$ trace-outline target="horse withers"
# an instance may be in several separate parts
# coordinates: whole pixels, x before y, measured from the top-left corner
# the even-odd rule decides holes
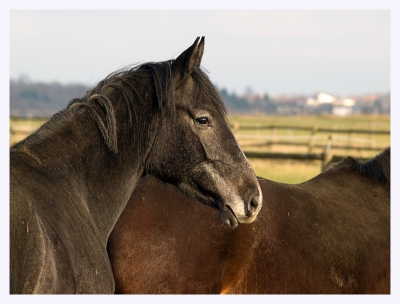
[[[226,110],[216,90],[200,67],[204,46],[204,38],[198,39],[175,60],[156,63],[148,63],[118,71],[108,76],[82,98],[76,98],[62,111],[56,114],[38,130],[10,149],[10,293],[114,293],[114,282],[112,270],[105,246],[109,235],[141,176],[151,174],[182,189],[188,195],[219,210],[220,218],[226,225],[235,226],[253,221],[261,207],[262,197],[259,182],[230,130],[226,118]],[[240,166],[240,175],[232,166]]]
[[[223,226],[218,219],[216,210],[201,204],[181,193],[175,186],[167,184],[151,176],[145,176],[140,181],[110,236],[108,249],[115,277],[117,293],[151,294],[156,293],[234,293],[279,294],[390,293],[390,148],[365,164],[349,157],[329,170],[306,182],[296,185],[284,184],[259,178],[264,198],[264,205],[256,220],[248,225],[240,225],[234,229]]]

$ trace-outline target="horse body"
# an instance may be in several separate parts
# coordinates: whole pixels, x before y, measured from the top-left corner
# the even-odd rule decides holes
[[[271,182],[266,180],[260,180],[263,192],[268,194],[271,201],[282,202],[271,207],[269,201],[264,205],[265,211],[260,213],[257,228],[263,232],[260,243],[245,277],[226,282],[222,288],[224,293],[311,293],[315,294],[350,293],[390,293],[390,186],[355,173],[352,169],[354,162],[347,159],[342,165],[303,184],[290,186]]]
[[[116,282],[116,293],[249,293],[266,294],[287,293],[291,294],[376,293],[390,293],[390,148],[364,165],[350,158],[333,168],[304,183],[296,185],[283,184],[259,178],[264,198],[264,204],[255,221],[246,225],[240,225],[234,229],[221,225],[217,218],[216,210],[200,204],[184,195],[174,187],[149,176],[142,178],[109,238],[108,249]]]
[[[256,177],[227,124],[224,105],[208,78],[199,68],[204,48],[204,38],[198,44],[198,40],[175,60],[158,63],[148,63],[112,74],[102,81],[82,98],[73,100],[66,109],[56,114],[36,132],[10,149],[10,293],[114,293],[114,280],[106,249],[108,237],[141,176],[145,174],[152,174],[165,181],[175,184],[189,195],[219,210],[221,220],[228,225],[235,226],[239,223],[253,221],[261,207],[262,201],[261,191]],[[233,161],[239,163],[244,173],[238,184],[230,168]],[[228,148],[223,150],[213,148],[222,145]],[[227,185],[235,190],[227,192]],[[228,159],[225,165],[220,159]]]
[[[106,240],[119,214],[123,210],[124,204],[114,205],[108,202],[126,202],[129,197],[129,191],[134,189],[135,182],[142,172],[138,171],[129,180],[110,174],[113,162],[104,160],[109,157],[108,151],[98,152],[99,140],[92,140],[88,143],[80,141],[81,136],[69,141],[67,136],[61,137],[46,130],[51,127],[47,125],[34,136],[12,148],[10,156],[11,232],[11,253],[11,293],[109,293],[114,291],[113,278],[106,251]],[[86,111],[79,109],[73,109],[79,112],[72,120],[59,127],[60,132],[79,120],[88,121]],[[118,195],[110,194],[111,189],[118,189],[122,192]],[[104,176],[104,171],[99,168],[100,164],[104,168],[109,175]],[[97,128],[88,122],[86,128]],[[128,167],[130,171],[135,171],[134,166]],[[120,174],[129,174],[121,169]],[[91,189],[99,189],[97,193],[91,191]],[[102,218],[99,212],[103,213]]]

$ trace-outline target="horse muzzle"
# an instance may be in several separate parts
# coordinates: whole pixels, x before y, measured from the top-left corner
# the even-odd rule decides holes
[[[224,204],[223,207],[219,207],[220,218],[223,223],[228,226],[232,227],[236,227],[239,223],[244,224],[252,223],[255,219],[262,206],[262,193],[260,189],[258,189],[258,194],[251,196],[246,200],[233,200]]]

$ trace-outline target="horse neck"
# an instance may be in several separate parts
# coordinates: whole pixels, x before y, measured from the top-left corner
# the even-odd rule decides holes
[[[34,134],[15,146],[14,150],[29,154],[32,158],[33,167],[53,181],[69,196],[74,200],[84,205],[94,223],[101,234],[106,239],[114,226],[136,185],[137,181],[143,173],[145,159],[151,147],[155,134],[151,132],[143,132],[143,129],[149,130],[152,128],[143,125],[139,128],[133,127],[123,134],[127,127],[122,124],[117,126],[122,132],[117,136],[121,142],[117,153],[110,151],[104,143],[96,124],[84,109],[77,109],[73,111],[67,109],[56,115],[65,116],[61,119],[52,119]]]

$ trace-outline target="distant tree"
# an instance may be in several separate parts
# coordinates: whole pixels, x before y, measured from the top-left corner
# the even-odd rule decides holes
[[[11,115],[15,114],[21,116],[25,116],[34,112],[34,116],[50,116],[54,113],[66,107],[69,102],[74,98],[83,96],[89,88],[80,84],[72,84],[64,85],[56,82],[50,83],[32,82],[26,76],[10,81],[10,107]]]
[[[36,82],[32,82],[28,75],[22,75],[16,80],[10,80],[10,111],[12,116],[40,116],[49,117],[56,112],[66,107],[69,102],[74,98],[84,96],[90,88],[80,84],[62,84],[55,82],[50,83]],[[306,100],[310,96],[292,96],[273,99],[267,93],[258,95],[254,93],[253,89],[247,87],[245,96],[239,96],[234,93],[229,93],[225,88],[217,89],[230,114],[244,114],[295,115],[304,113],[313,114],[328,114],[332,112],[332,105],[330,104],[317,107],[305,107]],[[380,95],[373,102],[361,102],[357,104],[357,110],[361,113],[369,113],[390,114],[390,93]]]

